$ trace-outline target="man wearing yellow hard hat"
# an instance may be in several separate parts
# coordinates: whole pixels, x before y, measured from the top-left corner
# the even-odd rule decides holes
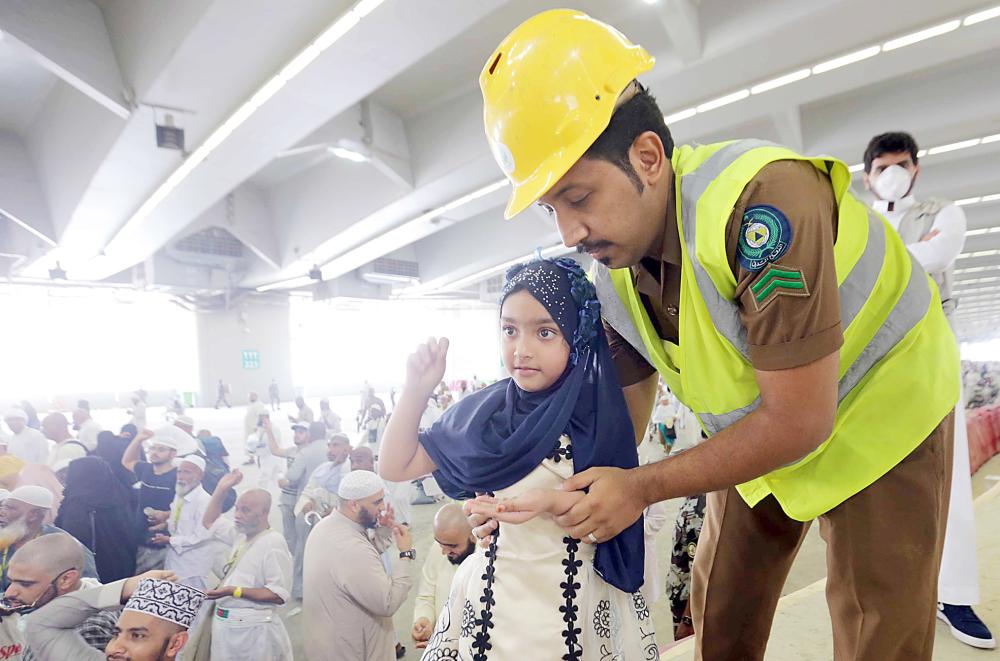
[[[647,425],[659,375],[682,402],[696,413],[711,439],[677,457],[631,470],[596,468],[575,475],[563,487],[589,493],[557,521],[575,538],[601,542],[632,524],[652,502],[710,491],[708,512],[694,567],[692,613],[699,659],[762,659],[774,611],[790,566],[811,521],[818,518],[828,549],[828,596],[837,659],[931,659],[935,617],[935,587],[947,510],[952,412],[958,397],[957,345],[941,310],[937,289],[882,219],[851,194],[848,167],[834,158],[805,156],[757,139],[676,148],[654,99],[636,79],[653,67],[653,57],[612,28],[577,11],[553,10],[536,15],[515,29],[488,58],[481,76],[486,134],[497,162],[513,184],[507,218],[537,203],[553,217],[565,244],[593,255],[602,312],[637,436]]]

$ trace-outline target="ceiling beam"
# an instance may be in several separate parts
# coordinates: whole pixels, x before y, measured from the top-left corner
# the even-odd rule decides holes
[[[17,41],[31,51],[40,65],[114,114],[124,119],[130,116],[132,110],[101,10],[89,0],[4,0],[0,5],[0,30]]]
[[[656,6],[658,16],[674,47],[676,54],[686,64],[692,63],[701,58],[703,48],[701,30],[697,6],[693,0],[664,0]]]

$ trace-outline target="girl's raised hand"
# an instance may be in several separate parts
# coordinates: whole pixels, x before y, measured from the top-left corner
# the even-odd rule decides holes
[[[406,387],[412,387],[423,395],[430,396],[444,377],[449,340],[445,338],[436,339],[431,337],[427,342],[420,344],[407,360],[407,368]]]

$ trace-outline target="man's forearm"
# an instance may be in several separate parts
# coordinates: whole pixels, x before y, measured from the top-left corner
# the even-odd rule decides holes
[[[751,480],[803,458],[824,441],[811,428],[795,423],[794,416],[758,409],[721,432],[693,448],[661,461],[632,470],[638,491],[644,501],[651,504],[677,497],[692,496],[728,488]]]

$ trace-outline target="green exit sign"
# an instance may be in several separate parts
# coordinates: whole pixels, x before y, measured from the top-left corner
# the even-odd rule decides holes
[[[244,369],[260,369],[260,356],[258,350],[242,350],[242,364]]]

